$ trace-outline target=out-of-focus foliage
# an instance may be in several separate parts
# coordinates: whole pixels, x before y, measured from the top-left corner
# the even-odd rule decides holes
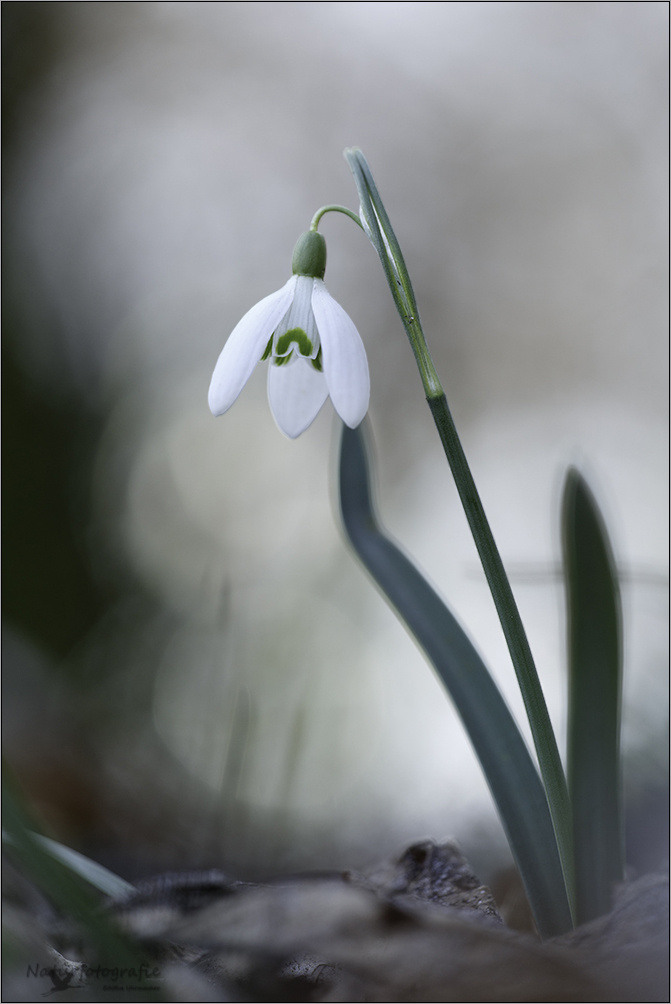
[[[104,609],[106,596],[93,577],[85,553],[84,526],[89,514],[85,500],[79,498],[79,514],[73,495],[76,468],[84,468],[83,478],[90,470],[90,457],[96,418],[86,414],[71,400],[48,399],[43,389],[35,386],[17,364],[12,343],[16,335],[8,318],[4,320],[2,417],[4,430],[3,553],[3,617],[55,656],[62,657],[90,630]]]

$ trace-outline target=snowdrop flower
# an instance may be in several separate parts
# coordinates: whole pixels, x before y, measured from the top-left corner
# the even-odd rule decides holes
[[[229,337],[216,363],[208,395],[209,406],[215,416],[223,414],[232,406],[259,361],[268,359],[268,399],[277,425],[289,438],[296,438],[312,423],[329,395],[341,419],[351,428],[358,426],[368,410],[370,387],[367,360],[362,341],[351,319],[327,291],[323,281],[326,262],[326,244],[321,234],[312,229],[300,237],[293,254],[292,277],[280,290],[261,300],[241,319]]]

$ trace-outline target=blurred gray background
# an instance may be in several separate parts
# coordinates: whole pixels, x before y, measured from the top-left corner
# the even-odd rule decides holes
[[[358,204],[342,149],[359,144],[368,158],[406,256],[428,339],[524,617],[556,728],[563,737],[565,704],[564,626],[557,516],[566,465],[579,463],[604,509],[621,573],[625,635],[624,745],[630,862],[640,870],[656,866],[664,852],[667,691],[666,67],[668,6],[664,3],[91,3],[3,3],[5,84],[5,510],[5,734],[9,760],[35,806],[58,836],[132,876],[176,865],[219,865],[244,876],[311,867],[358,867],[423,836],[454,836],[486,876],[510,858],[488,792],[460,724],[430,669],[347,550],[333,504],[338,423],[329,402],[306,434],[291,443],[275,428],[265,397],[265,365],[260,366],[232,410],[216,421],[206,408],[209,377],[226,337],[245,311],[288,279],[293,244],[322,203]],[[485,658],[525,730],[521,701],[495,614],[403,333],[372,247],[350,220],[331,214],[321,224],[329,249],[326,285],[358,325],[369,356],[380,509],[387,526],[442,592]]]

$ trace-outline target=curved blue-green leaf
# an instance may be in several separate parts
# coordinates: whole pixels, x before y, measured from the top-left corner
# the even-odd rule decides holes
[[[577,922],[583,923],[610,911],[613,883],[622,880],[624,861],[620,758],[620,728],[622,661],[620,597],[616,571],[606,528],[593,495],[578,470],[569,469],[565,482],[562,510],[562,527],[568,630],[569,697],[567,751],[568,782],[574,817],[573,823]]]
[[[555,835],[542,782],[522,736],[487,668],[456,619],[418,570],[382,530],[372,504],[367,458],[361,428],[352,431],[343,425],[340,459],[340,501],[343,524],[356,553],[436,670],[448,692],[472,742],[498,810],[542,937],[557,935],[571,929],[572,922]]]

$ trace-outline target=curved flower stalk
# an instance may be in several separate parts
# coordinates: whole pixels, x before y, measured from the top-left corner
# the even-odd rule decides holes
[[[376,186],[369,166],[361,150],[353,148],[345,151],[344,155],[352,171],[360,200],[360,221],[380,259],[391,292],[414,353],[426,395],[482,564],[509,650],[527,712],[563,869],[565,884],[572,911],[574,898],[573,819],[567,784],[548,711],[522,620],[451,414],[444,391],[432,360],[422,328],[410,279],[399,244]]]
[[[329,396],[338,414],[351,429],[357,427],[367,412],[370,393],[368,365],[364,347],[356,327],[343,309],[329,294],[323,281],[326,261],[326,246],[323,236],[312,229],[301,236],[294,251],[292,266],[293,275],[281,289],[260,301],[240,320],[229,337],[216,363],[208,395],[209,406],[215,416],[225,413],[235,402],[258,362],[268,358],[268,399],[277,425],[288,437],[295,438],[308,428]]]

